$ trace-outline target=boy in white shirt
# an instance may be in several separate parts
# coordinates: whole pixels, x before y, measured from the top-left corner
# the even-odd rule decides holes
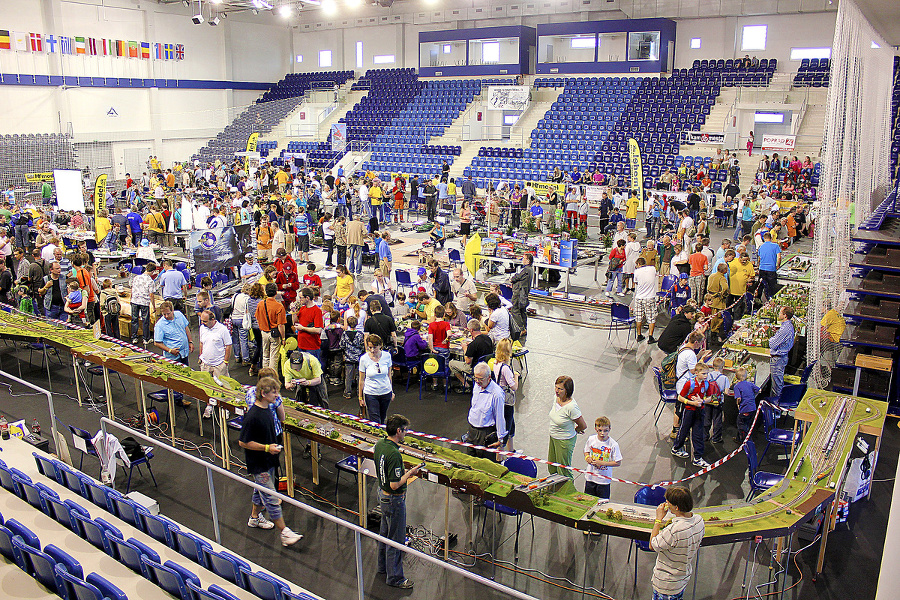
[[[621,466],[622,456],[617,442],[610,437],[611,425],[610,420],[604,416],[595,419],[595,427],[596,435],[590,436],[584,447],[585,460],[588,464],[587,473],[585,473],[585,486],[584,493],[606,499],[610,499],[610,480],[601,476],[611,476],[611,467]]]

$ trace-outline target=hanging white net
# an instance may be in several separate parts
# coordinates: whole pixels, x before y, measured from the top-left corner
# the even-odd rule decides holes
[[[864,222],[890,190],[889,163],[890,124],[893,53],[890,47],[868,22],[853,1],[841,0],[838,10],[832,47],[830,83],[826,109],[824,148],[814,240],[814,266],[808,314],[807,361],[820,360],[820,368],[814,369],[810,380],[815,387],[827,388],[837,348],[819,326],[824,313],[832,307],[840,312],[843,307],[841,300],[851,276],[849,263],[854,250],[849,238],[856,224]]]

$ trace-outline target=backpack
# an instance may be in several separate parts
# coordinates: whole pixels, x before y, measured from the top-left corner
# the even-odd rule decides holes
[[[145,456],[145,452],[142,446],[133,437],[129,436],[121,440],[122,446],[126,454],[131,461],[137,460]]]
[[[660,368],[662,379],[662,385],[664,389],[671,390],[675,388],[677,382],[676,369],[678,356],[682,348],[680,347],[664,357],[661,364]]]
[[[115,294],[107,294],[104,306],[106,314],[113,316],[119,316],[121,309],[121,305]]]
[[[491,371],[491,377],[493,381],[497,383],[499,387],[503,390],[505,397],[505,406],[514,406],[516,402],[516,392],[511,389],[504,381],[502,383],[499,377],[500,373],[504,367],[511,370],[510,366],[504,363],[495,363],[494,367]]]

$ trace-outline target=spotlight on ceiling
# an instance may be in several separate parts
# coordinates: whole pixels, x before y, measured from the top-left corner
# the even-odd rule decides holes
[[[192,22],[197,25],[201,24],[204,22],[204,18],[201,13],[198,12],[197,14],[192,17]]]
[[[220,19],[219,15],[216,15],[216,16],[209,20],[209,25],[212,26],[216,26],[220,23]]]
[[[185,7],[189,7],[190,5],[189,1],[187,0],[182,0],[182,5]]]
[[[281,17],[288,18],[292,15],[292,7],[286,4],[279,7],[278,12]]]

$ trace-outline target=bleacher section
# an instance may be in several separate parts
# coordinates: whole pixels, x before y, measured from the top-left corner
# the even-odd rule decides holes
[[[795,76],[793,81],[794,87],[828,87],[830,75],[829,74],[830,63],[829,59],[802,59],[798,72]]]
[[[898,171],[898,164],[900,164],[900,56],[895,56],[893,70],[893,87],[891,107],[891,128],[890,161],[890,170],[892,181],[897,181],[900,175]]]
[[[277,141],[257,141],[257,149],[262,157],[267,157],[271,151],[277,149],[278,143]]]
[[[368,70],[365,77],[354,83],[352,89],[369,89],[368,94],[338,122],[347,122],[347,141],[363,140],[374,142],[378,136],[421,90],[425,86],[425,82],[420,82],[413,69],[387,69],[385,70]],[[356,87],[363,82],[369,87]]]
[[[756,67],[746,67],[741,59],[727,59],[695,60],[691,69],[674,70],[673,77],[704,77],[718,79],[721,87],[763,87],[768,86],[777,68],[777,59],[761,59]]]
[[[293,141],[289,142],[286,151],[289,152],[305,152],[308,167],[317,169],[330,167],[343,152],[339,151],[332,151],[330,141],[322,142],[307,142]],[[274,166],[282,166],[284,162],[283,156],[285,152],[281,152],[281,157],[273,160]]]
[[[246,599],[257,598],[315,600],[314,596],[265,571],[257,570],[247,561],[160,515],[152,515],[147,509],[47,454],[34,452],[30,468],[23,462],[30,447],[17,439],[4,444],[4,457],[10,464],[0,462],[0,502],[4,513],[0,520],[0,561],[14,563],[48,589],[70,599],[110,600],[179,598],[185,600],[197,598]],[[103,573],[85,574],[90,566]]]
[[[565,89],[532,133],[530,149],[482,148],[464,175],[472,175],[478,187],[485,187],[487,182],[497,178],[520,183],[529,180],[545,181],[555,166],[568,171],[577,164],[580,170],[590,168],[621,177],[630,175],[627,140],[634,136],[642,151],[645,188],[654,187],[662,171],[675,165],[681,131],[700,128],[720,92],[719,79],[681,74],[670,78],[648,77],[578,77],[564,80]],[[556,79],[541,79],[542,86],[556,84]]]
[[[340,85],[344,83],[354,75],[352,71],[321,73],[302,73],[290,74],[267,91],[263,96],[250,106],[213,139],[208,142],[192,159],[207,162],[218,160],[228,161],[232,160],[235,152],[245,151],[247,140],[252,133],[267,134],[303,102],[304,94],[312,83],[323,82]]]
[[[264,93],[257,103],[302,96],[310,89],[330,89],[337,85],[343,85],[347,80],[352,79],[354,74],[352,71],[336,71],[305,73],[290,73]]]
[[[71,138],[67,135],[59,134],[8,134],[0,136],[0,186],[5,190],[11,185],[17,188],[24,188],[34,192],[40,190],[41,182],[26,182],[25,173],[40,173],[55,169],[77,169],[75,151]]]

